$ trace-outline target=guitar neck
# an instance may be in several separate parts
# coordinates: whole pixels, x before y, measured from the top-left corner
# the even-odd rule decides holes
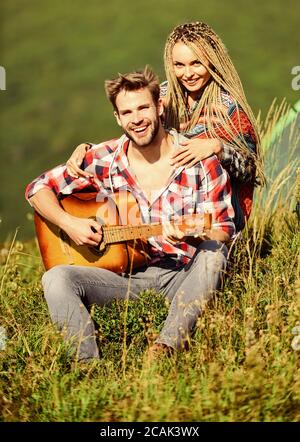
[[[126,226],[103,226],[103,239],[106,244],[110,244],[122,242],[131,240],[136,239],[144,238],[148,238],[152,236],[157,236],[162,234],[162,224],[156,223],[151,224],[147,224],[135,226],[130,225]]]
[[[135,239],[148,238],[152,236],[158,236],[162,234],[163,226],[161,223],[152,223],[154,224],[129,225],[125,226],[121,225],[113,226],[103,226],[103,239],[106,244],[118,243]],[[181,226],[186,235],[194,235],[198,233],[202,233],[211,229],[212,219],[212,214],[205,214],[202,216],[196,215],[192,215],[192,217],[183,217]],[[195,220],[199,221],[195,224]]]

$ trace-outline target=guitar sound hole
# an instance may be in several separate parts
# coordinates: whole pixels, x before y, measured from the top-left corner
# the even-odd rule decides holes
[[[102,241],[101,242],[99,245],[95,246],[90,246],[89,249],[90,251],[98,256],[102,256],[109,251],[109,246]]]

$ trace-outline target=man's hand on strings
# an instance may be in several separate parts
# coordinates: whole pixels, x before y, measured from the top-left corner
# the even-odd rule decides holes
[[[83,245],[98,246],[102,239],[102,228],[100,224],[92,219],[81,218],[70,216],[68,219],[67,225],[63,226],[62,227],[69,237],[74,241],[76,245]]]
[[[185,240],[185,234],[181,231],[177,225],[166,221],[166,222],[163,223],[163,235],[164,239],[171,243],[173,245],[175,245],[180,242],[184,242]]]

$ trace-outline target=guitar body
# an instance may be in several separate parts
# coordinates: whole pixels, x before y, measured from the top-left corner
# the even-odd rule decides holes
[[[118,273],[129,271],[133,268],[140,267],[148,263],[147,242],[140,239],[124,242],[119,242],[111,244],[101,244],[100,248],[85,246],[78,246],[57,226],[48,221],[35,212],[34,218],[37,238],[42,259],[46,270],[58,265],[74,265],[100,267]],[[133,196],[129,192],[115,193],[113,198],[107,198],[103,201],[99,202],[96,201],[96,194],[75,194],[67,197],[60,202],[66,212],[77,217],[96,219],[102,226],[112,226],[125,225],[129,224],[128,214],[133,212],[137,215],[134,217],[130,216],[130,223],[133,224],[132,219],[134,219],[134,223],[138,225],[141,221],[137,204]]]

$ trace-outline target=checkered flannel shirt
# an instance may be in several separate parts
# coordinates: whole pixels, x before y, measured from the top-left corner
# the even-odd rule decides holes
[[[255,163],[253,157],[256,152],[256,138],[251,123],[243,110],[232,98],[229,93],[223,91],[221,94],[222,103],[227,109],[227,114],[233,126],[236,130],[236,135],[243,143],[246,149],[242,151],[238,149],[225,139],[223,143],[223,148],[220,160],[222,165],[227,171],[229,173],[230,177],[242,183],[254,182],[256,171]],[[202,138],[206,138],[206,126],[201,123],[197,124],[187,132],[182,133],[188,138],[198,137]],[[160,97],[165,98],[167,94],[168,82],[166,81],[160,84]],[[197,106],[198,102],[195,102],[194,108]]]
[[[98,196],[109,196],[112,192],[123,191],[131,192],[137,201],[143,223],[149,224],[177,218],[190,213],[212,213],[213,219],[213,228],[226,232],[231,237],[235,234],[235,227],[233,221],[234,213],[231,203],[231,189],[227,172],[221,166],[216,156],[212,156],[187,169],[182,167],[175,169],[166,186],[159,192],[154,200],[150,203],[140,187],[133,172],[130,168],[126,154],[129,142],[128,138],[124,135],[119,139],[114,139],[94,146],[87,153],[82,168],[94,176],[90,178],[75,178],[68,175],[65,163],[48,171],[37,178],[26,187],[26,197],[29,202],[31,197],[40,190],[46,188],[51,189],[60,200],[71,194],[81,192],[98,192]],[[194,254],[195,248],[184,242],[172,245],[160,236],[148,238],[151,248],[152,261],[158,260],[166,254],[177,256],[178,261],[186,263]],[[171,131],[174,143],[174,149],[178,148],[180,140],[184,138],[175,131]]]

